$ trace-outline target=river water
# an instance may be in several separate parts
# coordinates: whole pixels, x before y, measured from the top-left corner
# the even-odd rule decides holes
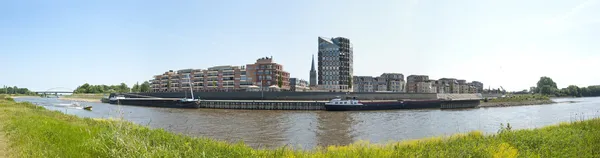
[[[593,98],[572,98],[554,99],[558,104],[494,108],[484,108],[453,110],[437,110],[433,109],[423,110],[366,111],[348,112],[304,111],[275,111],[243,110],[205,109],[180,109],[114,105],[109,104],[80,102],[81,105],[93,105],[92,111],[69,107],[74,101],[59,100],[55,98],[18,98],[14,100],[21,102],[26,101],[43,106],[51,110],[56,110],[83,117],[100,118],[122,118],[139,124],[194,136],[205,137],[232,142],[242,141],[254,148],[272,148],[284,146],[307,149],[311,149],[316,146],[335,145],[345,145],[360,140],[367,140],[373,143],[381,143],[426,137],[443,136],[476,130],[491,134],[497,132],[501,123],[510,123],[513,129],[534,128],[565,122],[600,117],[600,97]],[[573,100],[576,103],[566,103]]]

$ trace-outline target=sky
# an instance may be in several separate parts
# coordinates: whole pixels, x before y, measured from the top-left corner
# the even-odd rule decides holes
[[[365,76],[377,76],[385,72],[426,75],[433,79],[448,77],[483,82],[485,87],[497,88],[501,86],[510,91],[518,91],[534,86],[541,76],[551,77],[559,87],[600,85],[600,33],[600,0],[464,0],[444,1],[422,0],[380,0],[376,1],[342,0],[319,1],[315,0],[287,1],[264,0],[246,1],[228,0],[224,1],[184,0],[162,1],[148,0],[113,0],[91,1],[67,0],[0,0],[0,85],[24,87],[38,91],[44,91],[52,89],[71,90],[84,83],[95,84],[118,84],[123,82],[129,85],[149,80],[155,75],[171,70],[191,68],[202,69],[219,65],[242,65],[253,63],[260,57],[270,56],[294,77],[308,80],[312,54],[317,55],[318,37],[348,37],[354,48],[354,75]]]

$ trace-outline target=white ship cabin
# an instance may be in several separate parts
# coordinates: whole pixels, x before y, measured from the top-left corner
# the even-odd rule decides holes
[[[333,99],[328,103],[325,104],[329,105],[362,105],[356,97],[346,97],[345,99],[341,99],[339,96]]]

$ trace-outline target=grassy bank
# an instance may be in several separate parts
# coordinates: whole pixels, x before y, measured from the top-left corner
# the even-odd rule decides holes
[[[508,97],[498,98],[494,99],[490,99],[486,102],[482,102],[479,107],[500,107],[513,106],[534,105],[546,104],[550,104],[555,103],[547,96],[536,94],[526,94],[524,95],[516,95]]]
[[[171,133],[160,129],[154,130],[127,122],[115,120],[102,120],[82,118],[44,109],[28,103],[18,103],[0,98],[0,124],[10,143],[9,153],[14,157],[517,157],[600,157],[600,139],[600,119],[595,119],[562,124],[539,129],[511,131],[510,129],[503,130],[499,134],[486,136],[479,132],[474,132],[442,138],[432,138],[379,145],[360,142],[346,146],[332,146],[308,151],[294,150],[282,148],[272,150],[254,149],[240,143],[232,144],[205,138],[195,138]]]

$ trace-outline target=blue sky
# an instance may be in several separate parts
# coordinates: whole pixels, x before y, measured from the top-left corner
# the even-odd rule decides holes
[[[522,90],[534,85],[541,76],[551,76],[561,88],[571,84],[582,86],[600,84],[600,75],[596,70],[600,65],[600,0],[526,0],[467,0],[445,1],[415,0],[384,0],[367,2],[355,0],[249,1],[151,1],[121,1],[113,0],[93,1],[57,0],[0,1],[0,85],[14,85],[35,90],[45,90],[56,87],[74,89],[83,83],[98,84],[116,84],[124,82],[129,85],[151,79],[152,75],[159,74],[165,71],[189,68],[205,68],[217,65],[241,65],[254,62],[258,57],[271,56],[295,77],[308,79],[311,55],[317,53],[317,37],[348,37],[354,45],[354,75],[379,75],[385,72],[399,72],[406,75],[415,74],[428,75],[432,78],[450,77],[478,81],[494,88],[501,86],[508,90]]]

